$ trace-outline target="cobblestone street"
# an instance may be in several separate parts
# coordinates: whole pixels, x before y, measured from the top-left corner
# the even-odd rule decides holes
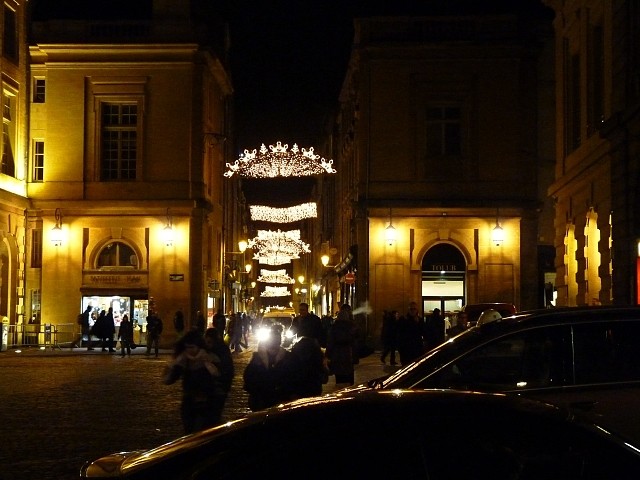
[[[131,358],[122,358],[117,354],[109,354],[98,351],[88,352],[84,349],[39,351],[34,349],[18,353],[12,350],[0,353],[0,480],[27,479],[76,479],[83,461],[117,451],[153,447],[182,435],[179,408],[181,393],[180,382],[168,387],[160,382],[162,372],[170,357],[170,351],[162,352],[158,359],[144,356],[144,349],[139,347]],[[234,355],[236,371],[233,387],[223,415],[226,421],[248,414],[246,393],[242,387],[242,373],[252,354],[251,349]],[[380,363],[378,354],[374,353],[356,365],[356,383],[383,375],[389,367]],[[324,389],[328,393],[336,387],[332,376]]]

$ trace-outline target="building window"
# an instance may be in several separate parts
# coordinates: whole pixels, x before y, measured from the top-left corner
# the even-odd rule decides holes
[[[44,141],[35,141],[34,144],[33,169],[32,180],[34,182],[44,182]]]
[[[565,154],[569,154],[580,146],[581,140],[581,114],[580,97],[581,93],[580,86],[580,56],[572,51],[568,41],[565,41],[564,50],[564,61],[565,65],[564,80],[564,100],[565,116]]]
[[[42,229],[33,229],[31,237],[31,268],[42,268]]]
[[[604,29],[598,25],[592,25],[589,32],[589,43],[588,86],[588,133],[591,135],[600,129],[601,124],[604,120],[604,100],[605,96],[604,87],[605,70],[604,49]]]
[[[461,140],[461,110],[459,107],[444,106],[440,107],[429,107],[427,110],[427,130],[426,134],[427,146],[427,157],[455,156],[460,155],[462,151]]]
[[[33,89],[33,103],[45,103],[46,84],[45,79],[35,79]]]
[[[101,107],[101,181],[135,180],[137,168],[138,132],[138,103],[112,103],[102,102]]]
[[[17,27],[16,12],[4,4],[3,14],[4,12],[3,37],[2,51],[3,56],[17,63],[19,58],[18,53]]]
[[[128,245],[122,242],[111,242],[104,247],[100,252],[97,259],[97,268],[102,269],[137,269],[138,265],[137,256],[132,248]]]
[[[3,110],[3,127],[2,150],[0,171],[6,175],[15,176],[15,169],[14,148],[16,137],[16,124],[14,112],[15,104],[15,96],[4,89],[2,98]]]
[[[41,314],[41,292],[38,288],[31,291],[31,309],[32,319],[34,319],[34,323],[39,323],[41,317],[40,312]]]

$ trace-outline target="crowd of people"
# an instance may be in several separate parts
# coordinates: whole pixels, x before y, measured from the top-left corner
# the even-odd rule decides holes
[[[421,316],[417,302],[411,302],[406,314],[402,315],[396,310],[384,311],[383,316],[381,336],[382,347],[381,360],[384,364],[388,355],[391,365],[396,365],[396,352],[398,353],[400,364],[404,366],[412,362],[423,354],[444,342],[447,337],[452,337],[462,332],[466,327],[466,320],[464,312],[460,312],[456,317],[456,323],[452,326],[448,318],[445,318],[439,309],[435,308],[431,314],[426,317]]]
[[[309,310],[308,304],[300,302],[298,315],[293,318],[290,327],[296,339],[291,348],[283,348],[283,326],[278,323],[271,325],[267,339],[259,341],[242,375],[243,387],[248,394],[248,407],[255,412],[284,402],[322,394],[322,385],[333,375],[337,385],[354,385],[354,367],[359,361],[362,344],[351,307],[347,304],[342,304],[337,315],[320,318]],[[173,318],[175,337],[173,354],[162,379],[166,385],[182,381],[182,397],[180,413],[185,433],[189,433],[221,423],[223,409],[235,375],[233,355],[248,349],[250,332],[257,327],[252,317],[245,313],[232,313],[225,315],[219,310],[208,323],[199,310],[188,326],[182,310],[178,309]],[[403,367],[445,340],[446,335],[453,336],[464,330],[466,322],[463,315],[459,315],[455,326],[451,326],[437,308],[424,319],[416,302],[410,302],[407,313],[402,315],[397,311],[384,311],[381,336],[382,346],[381,360],[384,364],[388,355],[391,365],[397,365],[396,351]],[[98,338],[103,351],[114,352],[119,340],[121,356],[131,355],[131,348],[135,348],[133,325],[126,314],[122,315],[116,339],[113,308],[97,312],[90,306],[77,318],[82,330],[81,338],[88,338],[88,349],[93,350],[91,336]],[[150,307],[146,321],[146,354],[158,356],[163,323],[157,312]]]

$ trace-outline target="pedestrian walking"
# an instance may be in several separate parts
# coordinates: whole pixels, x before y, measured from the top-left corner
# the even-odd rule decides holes
[[[71,348],[76,347],[82,346],[83,337],[87,336],[87,350],[89,351],[94,350],[92,346],[91,335],[91,326],[90,322],[91,312],[93,308],[91,305],[88,305],[84,312],[80,314],[78,318],[78,322],[81,328],[81,332],[77,339],[73,342]]]
[[[325,364],[324,359],[324,353],[318,342],[315,338],[303,336],[294,344],[291,350],[295,373],[293,380],[294,384],[293,389],[295,398],[302,398],[320,395],[322,394],[322,385],[328,381],[328,369]]]
[[[291,328],[294,334],[299,337],[308,337],[316,339],[319,343],[322,338],[322,323],[319,317],[312,312],[309,311],[309,307],[307,303],[301,302],[299,306],[299,314],[293,319]]]
[[[204,336],[204,334],[206,327],[206,323],[205,318],[202,312],[203,311],[197,310],[196,315],[195,330],[202,336]]]
[[[268,338],[260,342],[257,351],[253,353],[252,357],[243,374],[244,388],[249,394],[248,405],[252,411],[261,410],[295,398],[293,381],[294,369],[291,358],[292,354],[281,346],[282,334],[280,326],[274,325],[270,330]]]
[[[410,302],[407,314],[400,318],[397,325],[397,346],[400,357],[401,365],[404,366],[413,361],[424,353],[424,322],[418,311],[418,307],[416,302]]]
[[[186,434],[191,433],[220,424],[223,406],[226,395],[221,380],[221,370],[220,359],[215,355],[207,352],[203,336],[193,329],[186,334],[176,343],[176,355],[166,370],[164,377],[164,383],[168,385],[175,383],[178,379],[182,379],[182,398],[180,411],[184,430]]]
[[[355,330],[352,311],[350,305],[346,304],[342,304],[339,312],[329,331],[326,353],[330,372],[334,375],[336,384],[343,383],[354,384]]]
[[[159,348],[160,336],[163,330],[163,323],[159,316],[153,310],[149,310],[149,314],[147,318],[147,346],[146,355],[149,356],[153,347],[155,356],[157,359],[159,352]]]
[[[229,344],[230,348],[233,353],[241,353],[243,350],[241,346],[242,338],[242,324],[241,319],[239,313],[232,313],[230,317],[229,326],[228,324]]]
[[[133,326],[129,319],[128,315],[125,313],[123,316],[118,332],[118,339],[120,342],[121,353],[120,357],[125,357],[125,349],[127,355],[130,357],[133,340]]]
[[[397,327],[400,315],[398,311],[394,310],[392,311],[384,311],[383,316],[381,339],[383,346],[383,350],[381,356],[381,362],[385,364],[386,356],[390,355],[390,365],[396,365],[397,331]]]
[[[220,338],[224,340],[224,338],[226,331],[226,318],[221,309],[218,309],[213,319],[213,326],[216,330]]]
[[[231,389],[232,382],[235,374],[235,368],[229,347],[220,336],[216,329],[212,327],[206,330],[204,335],[205,347],[207,352],[216,356],[220,362],[220,380],[224,391],[225,401]]]
[[[104,328],[103,346],[102,350],[105,351],[105,343],[106,347],[110,353],[114,353],[115,351],[113,343],[115,332],[116,334],[115,322],[113,314],[113,309],[114,308],[110,307],[105,315]]]

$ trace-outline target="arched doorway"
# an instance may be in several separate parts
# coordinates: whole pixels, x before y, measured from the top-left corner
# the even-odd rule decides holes
[[[463,253],[455,246],[447,243],[440,243],[429,249],[423,258],[422,265],[422,280],[421,284],[423,311],[426,314],[435,308],[439,308],[443,313],[459,310],[464,305],[465,293],[466,263]]]

